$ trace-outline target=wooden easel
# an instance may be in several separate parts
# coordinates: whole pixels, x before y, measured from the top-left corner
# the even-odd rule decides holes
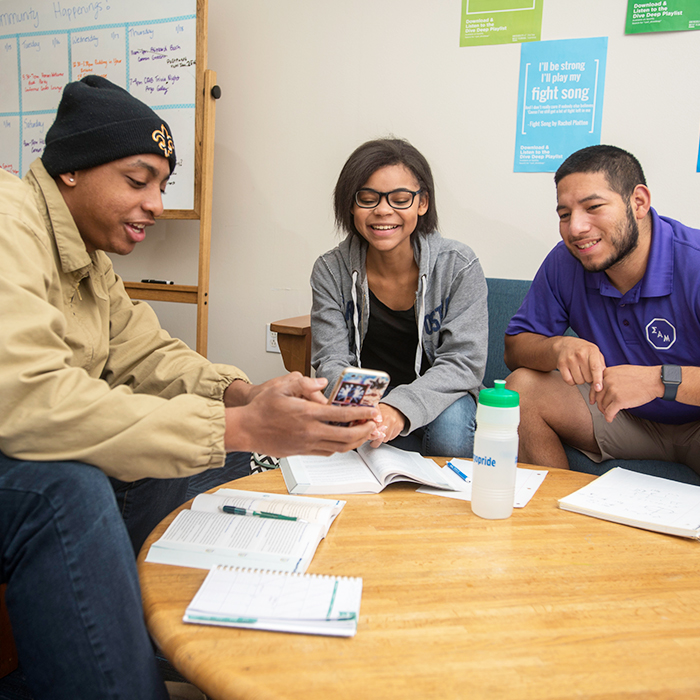
[[[166,210],[160,218],[176,220],[186,219],[199,220],[199,256],[197,285],[164,285],[125,281],[126,290],[132,299],[197,304],[196,351],[206,357],[208,340],[208,311],[210,264],[210,248],[212,213],[213,171],[215,120],[215,103],[222,93],[216,83],[216,74],[214,70],[205,69],[197,74],[197,93],[195,109],[195,186],[193,210]],[[197,0],[197,43],[196,56],[197,66],[207,66],[207,0]]]

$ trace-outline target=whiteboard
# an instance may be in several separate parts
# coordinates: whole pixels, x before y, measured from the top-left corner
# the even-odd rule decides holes
[[[150,106],[170,125],[176,148],[177,162],[164,199],[166,209],[193,210],[195,177],[196,27],[196,0],[101,0],[73,3],[56,0],[41,0],[29,4],[24,0],[3,0],[0,4],[0,167],[19,176],[23,176],[33,161],[43,153],[46,132],[53,122],[64,85],[90,74],[98,74],[123,87]]]

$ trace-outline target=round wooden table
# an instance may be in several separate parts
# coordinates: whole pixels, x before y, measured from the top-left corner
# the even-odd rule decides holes
[[[394,484],[378,495],[341,496],[348,502],[318,549],[308,572],[363,577],[363,596],[357,636],[343,639],[183,624],[182,614],[207,573],[203,570],[143,563],[149,544],[163,532],[172,515],[152,533],[138,559],[147,627],[173,666],[215,700],[258,699],[330,700],[376,698],[491,698],[544,699],[700,698],[700,543],[637,529],[560,510],[556,501],[592,480],[592,476],[552,469],[530,503],[506,521],[487,521],[473,515],[467,502],[416,493],[414,484]],[[234,481],[234,488],[287,493],[279,470]]]

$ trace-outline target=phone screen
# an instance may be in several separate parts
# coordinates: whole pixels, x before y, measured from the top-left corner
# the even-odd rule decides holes
[[[346,368],[337,382],[331,395],[330,401],[333,405],[346,406],[376,406],[390,383],[390,378],[388,374],[382,371],[354,368]],[[340,425],[351,425],[348,423],[336,423]]]

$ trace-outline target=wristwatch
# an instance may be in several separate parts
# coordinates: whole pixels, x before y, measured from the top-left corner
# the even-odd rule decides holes
[[[672,401],[676,399],[677,390],[682,380],[682,369],[680,366],[672,365],[662,365],[661,374],[661,379],[665,389],[663,397],[664,400]]]

